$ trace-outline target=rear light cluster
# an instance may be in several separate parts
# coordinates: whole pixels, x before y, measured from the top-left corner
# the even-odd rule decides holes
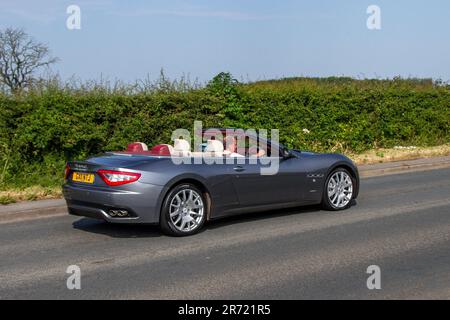
[[[141,173],[126,172],[122,171],[104,170],[100,170],[97,172],[102,179],[107,185],[112,186],[117,186],[126,184],[131,183],[136,181],[141,177]]]
[[[66,164],[65,170],[64,173],[64,179],[67,180],[69,176],[70,171],[70,167],[69,164]]]

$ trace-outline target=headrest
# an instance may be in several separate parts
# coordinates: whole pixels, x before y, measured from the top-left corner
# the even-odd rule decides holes
[[[207,140],[207,145],[205,149],[205,152],[213,152],[220,153],[224,151],[224,147],[222,142],[218,140]]]
[[[190,146],[189,142],[183,139],[175,139],[174,142],[174,151],[178,151],[176,152],[183,151],[190,151]]]
[[[146,144],[141,142],[133,142],[135,143],[128,144],[127,149],[128,152],[139,152],[148,151],[148,148]]]
[[[156,144],[153,148],[152,146],[151,152],[152,154],[160,156],[170,156],[173,152],[173,148],[171,145],[165,144],[161,144],[157,145]]]

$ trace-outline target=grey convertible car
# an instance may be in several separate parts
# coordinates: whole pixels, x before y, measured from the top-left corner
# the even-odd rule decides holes
[[[206,221],[240,213],[260,211],[314,204],[321,204],[326,210],[341,210],[350,207],[358,194],[359,186],[359,177],[357,168],[349,158],[339,154],[322,154],[288,149],[281,144],[276,144],[268,140],[264,141],[266,147],[262,154],[258,150],[245,146],[239,154],[235,145],[231,149],[218,140],[211,139],[201,145],[200,152],[191,152],[189,140],[175,139],[175,145],[156,145],[150,151],[144,143],[134,143],[129,145],[126,151],[110,152],[81,161],[67,162],[63,192],[70,214],[100,219],[113,223],[134,223],[159,224],[162,230],[170,235],[181,236],[194,234],[200,230]],[[262,174],[268,159],[276,160],[277,170],[276,174]],[[257,142],[263,138],[249,137]]]

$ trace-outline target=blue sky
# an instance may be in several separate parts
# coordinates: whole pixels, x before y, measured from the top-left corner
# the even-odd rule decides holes
[[[105,78],[129,81],[144,77],[157,78],[162,67],[170,78],[176,78],[185,73],[204,82],[221,71],[230,71],[237,79],[254,80],[294,76],[347,76],[368,78],[401,76],[406,77],[429,77],[450,80],[450,1],[446,0],[327,0],[306,1],[228,0],[147,1],[91,0],[78,1],[46,0],[35,1],[15,0],[0,0],[0,29],[9,26],[23,28],[38,40],[49,44],[54,55],[62,60],[52,68],[66,78],[74,75],[82,79],[99,79],[101,74]],[[81,9],[81,30],[67,30],[66,25],[66,7],[76,3]],[[381,30],[367,30],[367,7],[373,3],[381,8]]]

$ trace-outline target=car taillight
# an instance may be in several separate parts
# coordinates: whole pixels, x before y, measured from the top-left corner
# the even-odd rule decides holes
[[[107,185],[112,186],[117,186],[134,182],[138,180],[141,176],[141,174],[139,173],[127,172],[122,171],[102,170],[98,170],[98,172],[97,172],[102,179]]]
[[[65,170],[64,173],[64,179],[67,180],[70,172],[70,168],[69,164],[66,164]]]

